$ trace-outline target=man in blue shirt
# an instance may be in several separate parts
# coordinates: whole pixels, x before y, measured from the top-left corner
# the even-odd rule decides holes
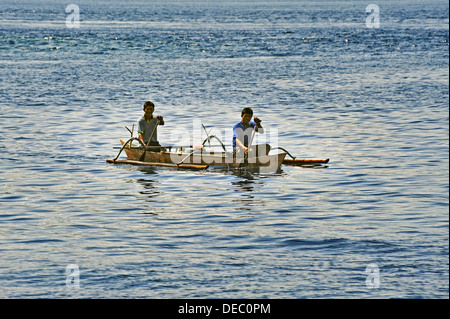
[[[233,150],[234,154],[242,150],[247,157],[249,150],[252,135],[254,130],[259,133],[264,133],[264,130],[261,124],[261,120],[254,116],[254,121],[250,121],[253,115],[253,110],[250,108],[244,108],[241,113],[241,121],[234,125],[233,130]]]

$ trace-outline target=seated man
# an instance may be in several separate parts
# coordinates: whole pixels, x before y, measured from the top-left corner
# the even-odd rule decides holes
[[[247,158],[250,150],[251,152],[253,149],[250,144],[254,130],[259,133],[264,133],[264,130],[261,124],[261,120],[254,116],[254,121],[250,121],[253,115],[253,110],[250,108],[244,108],[241,113],[241,121],[235,124],[233,128],[233,153],[236,157],[237,154],[242,154]],[[262,147],[258,146],[256,151],[262,155],[267,155],[271,147],[267,144],[262,145]],[[259,154],[255,154],[256,156]]]
[[[157,115],[156,118],[153,115],[154,109],[155,107],[153,102],[149,101],[144,103],[143,111],[144,109],[144,115],[138,120],[137,127],[138,137],[141,142],[145,145],[152,146],[160,146],[157,137],[157,125],[164,125],[164,121],[162,115]]]

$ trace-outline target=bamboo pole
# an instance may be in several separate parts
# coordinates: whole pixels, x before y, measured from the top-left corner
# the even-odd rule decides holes
[[[289,165],[304,165],[321,164],[325,164],[329,162],[329,159],[303,159],[297,158],[295,159],[284,159],[282,163],[282,164]]]
[[[208,165],[183,164],[160,163],[154,162],[147,162],[132,160],[121,160],[107,159],[106,161],[107,163],[120,164],[128,164],[142,166],[156,166],[169,167],[176,168],[195,169],[200,170],[208,168]]]

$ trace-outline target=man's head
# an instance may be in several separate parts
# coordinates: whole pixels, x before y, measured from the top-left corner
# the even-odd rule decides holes
[[[144,103],[143,109],[146,117],[147,117],[151,118],[155,107],[153,102],[149,101],[148,101]]]
[[[155,106],[153,102],[149,101],[146,101],[144,104],[143,109],[145,112],[147,108],[152,108],[154,111]]]
[[[242,122],[244,125],[248,125],[253,115],[253,111],[252,109],[247,107],[248,108],[244,108],[241,113]]]

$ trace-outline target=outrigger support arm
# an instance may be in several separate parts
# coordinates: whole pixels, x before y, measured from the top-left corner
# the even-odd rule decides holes
[[[225,146],[221,140],[216,136],[214,135],[210,135],[212,136],[209,136],[203,141],[202,146],[204,146],[206,142],[210,142],[211,139],[214,138],[219,142],[225,152],[226,152],[226,150]]]
[[[288,154],[286,155],[288,155],[293,159],[295,159],[295,157],[290,154],[285,148],[281,147],[276,147],[275,149],[274,147],[274,151],[276,149],[280,149],[285,152]]]
[[[135,137],[133,137],[131,138],[125,142],[117,155],[113,160],[114,161],[116,161],[125,147],[126,147],[129,142],[130,144],[131,147],[131,142],[134,140],[140,141],[139,142],[145,149],[145,145],[142,142],[142,141]]]
[[[192,155],[200,151],[197,150],[195,150],[191,152],[180,161],[181,162],[176,163],[176,165],[180,165],[184,163],[184,161],[190,157]]]

